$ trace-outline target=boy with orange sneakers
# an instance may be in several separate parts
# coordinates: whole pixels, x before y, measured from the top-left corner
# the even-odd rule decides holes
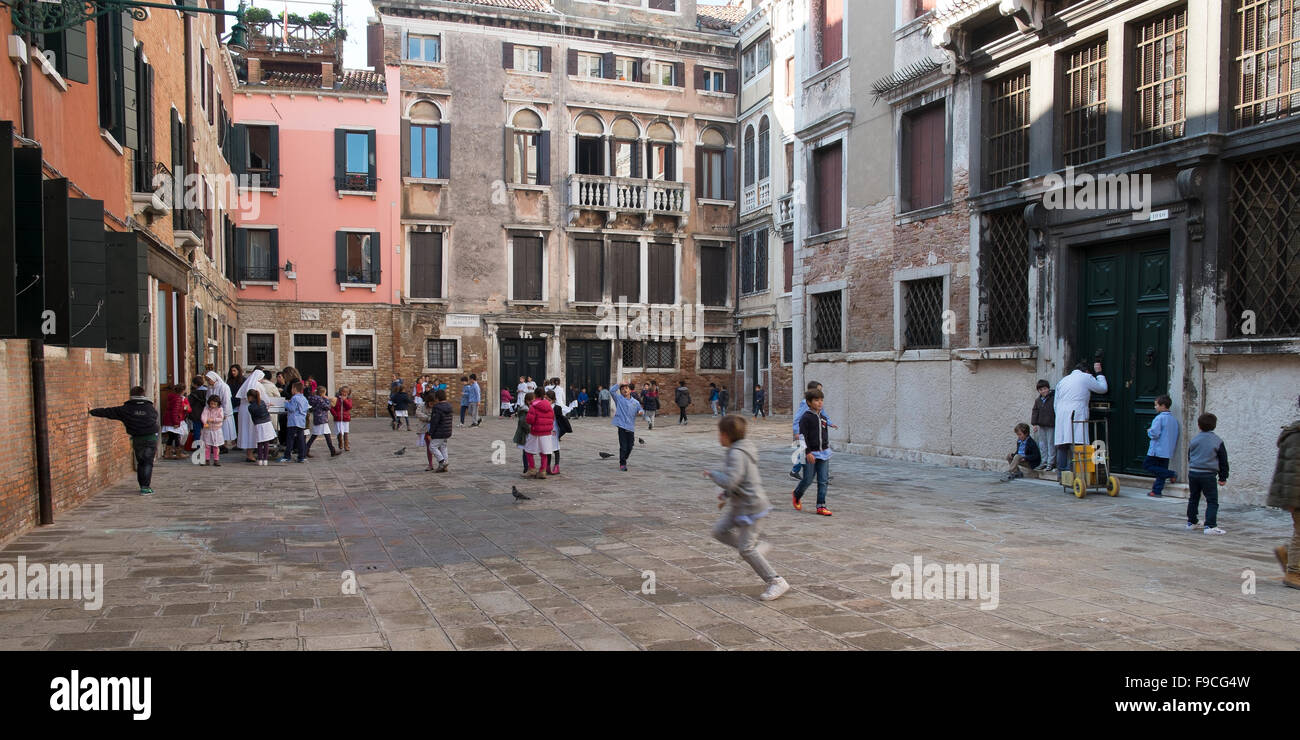
[[[799,418],[799,432],[807,446],[802,480],[792,494],[793,507],[797,510],[802,510],[801,498],[812,482],[815,474],[817,480],[817,505],[816,514],[824,516],[832,516],[832,512],[826,507],[828,464],[831,454],[829,445],[828,430],[829,421],[821,415],[824,402],[823,391],[814,389],[804,395],[809,409]]]

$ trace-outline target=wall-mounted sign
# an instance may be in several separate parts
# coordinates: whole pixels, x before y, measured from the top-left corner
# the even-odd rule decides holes
[[[478,328],[480,320],[479,316],[474,314],[447,314],[445,318],[446,327],[467,328]]]
[[[320,310],[315,308],[302,308],[300,311],[300,320],[305,321],[320,321]]]

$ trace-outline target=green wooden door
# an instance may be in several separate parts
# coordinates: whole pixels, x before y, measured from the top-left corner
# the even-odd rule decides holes
[[[1109,404],[1109,411],[1094,411],[1093,419],[1108,413],[1112,464],[1119,471],[1141,474],[1147,446],[1146,430],[1155,414],[1153,403],[1157,396],[1167,393],[1170,352],[1170,270],[1167,243],[1165,239],[1149,239],[1102,246],[1088,251],[1085,262],[1078,349],[1082,356],[1102,360],[1110,390],[1107,394],[1094,396],[1094,405]]]

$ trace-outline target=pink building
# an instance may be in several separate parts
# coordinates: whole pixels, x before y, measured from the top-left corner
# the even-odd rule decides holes
[[[398,70],[347,70],[336,76],[332,62],[279,61],[254,55],[236,61],[241,80],[234,99],[234,120],[228,144],[235,173],[246,176],[232,231],[230,263],[239,289],[242,365],[272,368],[291,366],[331,388],[348,383],[363,408],[387,393],[393,356],[392,305],[398,301],[401,278],[395,235],[399,233],[401,183],[398,96],[388,93],[398,85]]]

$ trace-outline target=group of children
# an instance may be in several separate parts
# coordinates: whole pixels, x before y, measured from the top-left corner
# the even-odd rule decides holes
[[[289,386],[290,398],[285,402],[286,425],[286,442],[283,455],[278,462],[289,463],[296,453],[298,463],[305,463],[306,459],[313,456],[309,450],[318,438],[323,436],[332,458],[350,450],[350,428],[352,404],[350,387],[344,385],[331,400],[325,386],[319,383],[314,390],[309,389],[302,380],[295,380]],[[275,435],[271,429],[268,416],[266,423],[270,438],[258,444],[257,463],[267,466],[269,442]],[[337,434],[338,444],[337,450],[331,438],[331,431]],[[331,430],[331,416],[335,429]]]
[[[1215,433],[1217,418],[1213,413],[1203,413],[1196,419],[1199,433],[1188,442],[1188,501],[1186,530],[1201,528],[1204,534],[1220,535],[1226,532],[1217,525],[1218,487],[1226,484],[1230,472],[1225,445]],[[1023,477],[1022,467],[1050,473],[1057,470],[1055,459],[1044,455],[1042,450],[1054,448],[1056,415],[1054,400],[1055,393],[1046,380],[1039,379],[1036,385],[1038,395],[1031,410],[1032,427],[1024,422],[1015,425],[1016,449],[1005,457],[1009,465],[1004,481]],[[1162,498],[1166,483],[1177,481],[1177,473],[1168,466],[1177,446],[1181,430],[1179,421],[1170,411],[1173,401],[1169,395],[1161,395],[1153,401],[1156,414],[1147,430],[1149,442],[1142,467],[1155,477],[1148,497]],[[1207,501],[1204,525],[1200,523],[1199,508],[1202,497]],[[1037,441],[1030,433],[1038,435]]]

